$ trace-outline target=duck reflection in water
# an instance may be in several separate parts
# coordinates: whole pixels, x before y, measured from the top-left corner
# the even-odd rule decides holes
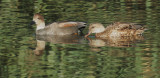
[[[139,35],[136,36],[122,37],[113,37],[104,39],[98,38],[92,39],[88,37],[87,38],[89,41],[89,45],[92,47],[101,47],[105,46],[120,47],[132,47],[133,45],[131,44],[144,40],[143,36]]]
[[[34,54],[40,56],[38,55],[42,55],[45,48],[45,41],[37,40],[37,45],[34,51]]]
[[[60,44],[58,43],[63,44],[82,44],[84,41],[85,40],[83,36],[73,35],[54,35],[50,36],[46,35],[38,35],[36,36],[37,42],[37,46],[34,51],[35,55],[42,55],[45,48],[45,43],[48,42],[54,44]]]

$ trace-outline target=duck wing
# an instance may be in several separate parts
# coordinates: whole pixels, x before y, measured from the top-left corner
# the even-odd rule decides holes
[[[86,27],[86,23],[82,22],[58,22],[59,26],[60,27],[71,27],[75,26],[79,28]]]
[[[132,29],[136,29],[136,30],[144,28],[143,25],[135,23],[131,23],[130,26]]]
[[[80,34],[84,34],[82,32],[85,28],[87,26],[86,23],[82,22],[59,22],[59,27],[62,28],[67,28],[74,27],[78,28],[78,29],[80,33]]]
[[[121,30],[128,29],[132,29],[137,30],[143,28],[145,28],[141,25],[136,23],[122,23],[119,22],[114,24],[116,27],[116,29]]]

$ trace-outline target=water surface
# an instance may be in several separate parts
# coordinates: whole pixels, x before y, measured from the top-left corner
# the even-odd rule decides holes
[[[30,0],[26,1],[22,0],[1,0],[0,3],[0,67],[0,77],[3,78],[160,78],[160,69],[159,71],[160,65],[159,59],[160,53],[160,21],[160,1],[156,0],[117,0],[113,1],[107,0],[74,0],[76,1],[68,0],[56,1],[46,0]],[[114,22],[120,21],[121,22],[132,22],[141,24],[145,25],[148,30],[144,33],[142,37],[130,38],[126,41],[122,41],[125,39],[111,39],[106,40],[97,39],[92,35],[89,40],[83,37],[64,37],[66,38],[58,37],[36,37],[35,32],[35,25],[31,26],[28,25],[32,19],[34,13],[41,13],[44,17],[47,24],[51,23],[54,21],[81,21],[85,22],[89,25],[90,23],[99,22],[106,26]],[[84,31],[84,34],[87,34],[88,30],[88,26]]]

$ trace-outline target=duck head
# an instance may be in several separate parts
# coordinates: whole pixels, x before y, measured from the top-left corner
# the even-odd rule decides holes
[[[89,25],[89,31],[87,35],[84,36],[87,37],[92,33],[100,33],[105,31],[105,30],[104,26],[100,23],[93,23]]]
[[[36,30],[43,29],[45,26],[44,17],[38,13],[36,13],[35,15],[34,13],[33,19],[31,23],[31,25],[36,24],[37,28]]]

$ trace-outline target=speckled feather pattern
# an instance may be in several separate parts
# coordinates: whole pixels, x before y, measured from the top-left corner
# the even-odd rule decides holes
[[[141,34],[144,32],[144,28],[140,25],[133,23],[123,23],[118,22],[114,23],[106,27],[105,31],[100,33],[96,33],[96,37],[107,37],[122,36],[131,36]]]

